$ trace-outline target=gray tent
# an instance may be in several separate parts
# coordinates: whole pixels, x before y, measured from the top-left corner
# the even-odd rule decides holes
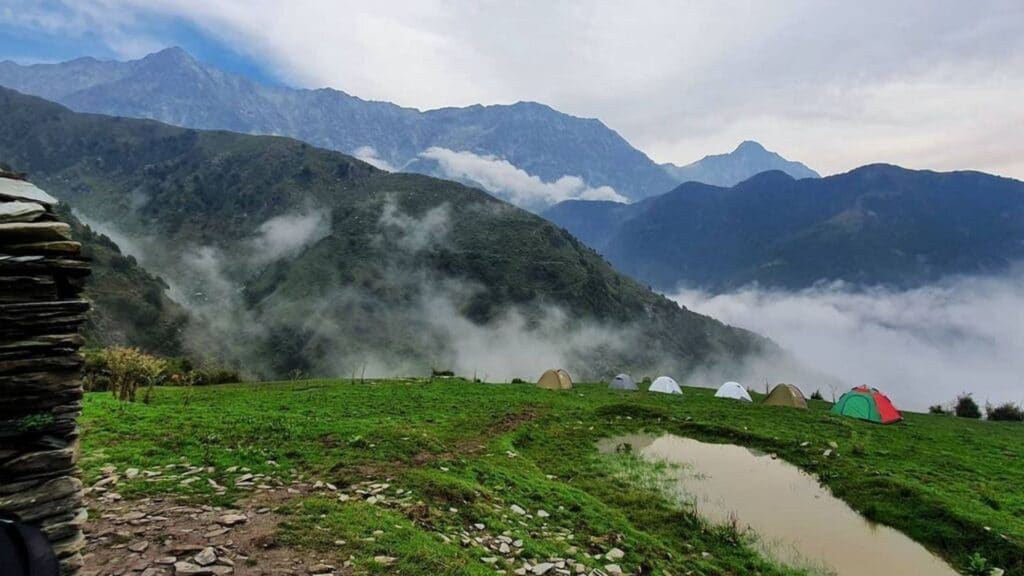
[[[637,391],[638,387],[630,375],[626,374],[620,374],[612,379],[609,385],[609,389]]]

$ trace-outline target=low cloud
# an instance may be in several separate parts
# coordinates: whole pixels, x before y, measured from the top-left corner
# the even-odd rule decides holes
[[[478,155],[468,151],[458,151],[432,146],[418,155],[422,158],[435,161],[443,177],[479,184],[486,190],[518,206],[530,209],[542,209],[559,202],[572,199],[603,200],[626,202],[626,198],[608,186],[590,187],[580,176],[566,175],[553,182],[546,182],[503,159],[487,155]]]
[[[858,291],[839,283],[818,286],[793,293],[752,288],[717,295],[685,290],[673,296],[678,302],[693,309],[773,338],[801,363],[834,378],[806,376],[796,383],[809,393],[820,387],[827,399],[838,378],[844,386],[866,384],[881,388],[903,408],[922,410],[931,404],[949,403],[959,392],[971,392],[980,402],[1024,401],[1024,270],[1000,277],[960,277],[922,288],[903,291],[880,289]],[[758,389],[766,377],[776,381],[780,368],[769,362],[751,366],[744,383]]]
[[[258,227],[256,235],[249,240],[250,261],[257,266],[281,259],[294,256],[306,246],[327,236],[330,231],[329,212],[312,208],[304,212],[282,215],[267,220]]]
[[[377,150],[372,146],[366,145],[353,150],[352,155],[358,159],[371,165],[378,169],[390,172],[396,171],[396,168],[389,162],[380,156]]]

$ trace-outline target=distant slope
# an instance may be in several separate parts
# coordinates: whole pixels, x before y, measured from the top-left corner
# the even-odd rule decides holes
[[[820,177],[818,173],[799,162],[789,161],[778,154],[767,150],[759,143],[752,141],[743,141],[732,153],[706,156],[700,160],[685,166],[664,165],[667,171],[679,182],[697,182],[726,187],[733,186],[762,172],[779,170],[797,179]]]
[[[87,279],[85,296],[93,302],[93,308],[84,329],[87,347],[115,346],[136,346],[149,352],[169,356],[181,355],[184,351],[181,336],[188,319],[187,313],[167,296],[167,283],[142,268],[133,257],[124,255],[113,241],[84,224],[72,214],[66,205],[62,204],[58,208],[61,219],[71,225],[73,237],[83,245],[83,255],[91,259],[91,274]]]
[[[187,343],[262,376],[282,375],[296,369],[319,374],[347,374],[358,370],[421,372],[433,365],[471,371],[478,367],[505,374],[562,362],[586,376],[632,367],[683,369],[774,347],[768,341],[684,309],[615,272],[603,259],[556,226],[472,188],[417,175],[385,173],[347,156],[288,139],[182,129],[154,122],[76,113],[37,98],[0,89],[0,156],[32,174],[36,183],[93,219],[114,224],[144,247],[144,264],[169,279],[197,319]]]
[[[22,66],[9,61],[0,63],[0,85],[53,100],[79,111],[152,119],[186,127],[291,136],[319,146],[381,161],[397,169],[438,170],[435,163],[418,161],[418,155],[434,146],[504,160],[549,184],[565,176],[579,176],[589,187],[610,186],[623,196],[635,199],[665,192],[680,182],[598,120],[573,117],[537,103],[441,109],[423,112],[385,102],[370,102],[333,89],[305,90],[263,85],[198,62],[181,49],[171,48],[131,62],[103,62],[87,57],[63,63]]]
[[[915,286],[948,275],[999,272],[1024,258],[1024,182],[973,172],[942,173],[909,170],[889,165],[870,165],[842,174],[820,179],[795,180],[782,172],[766,172],[729,189],[687,182],[671,192],[627,207],[571,201],[554,207],[544,214],[552,221],[585,238],[624,273],[666,291],[682,285],[722,289],[753,283],[799,289],[821,280],[842,280],[859,285]]]

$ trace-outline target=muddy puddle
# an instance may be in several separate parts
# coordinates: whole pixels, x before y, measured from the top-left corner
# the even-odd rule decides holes
[[[603,453],[612,453],[625,444],[644,459],[672,464],[667,473],[678,496],[694,505],[698,514],[715,524],[736,524],[740,530],[749,530],[754,533],[761,552],[783,564],[809,569],[812,573],[845,576],[901,575],[956,576],[956,572],[935,555],[897,530],[869,522],[819,484],[814,477],[785,462],[740,446],[706,443],[675,436],[630,435],[605,440],[598,446]]]

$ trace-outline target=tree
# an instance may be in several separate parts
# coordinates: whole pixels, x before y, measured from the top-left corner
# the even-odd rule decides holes
[[[954,412],[956,416],[966,418],[981,419],[981,411],[978,405],[974,400],[970,393],[964,393],[957,397]]]

